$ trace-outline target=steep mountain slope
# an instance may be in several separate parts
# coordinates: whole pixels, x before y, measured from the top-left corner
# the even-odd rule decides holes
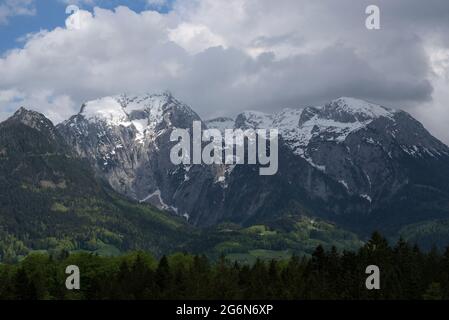
[[[148,95],[107,97],[84,104],[79,113],[57,127],[69,145],[73,145],[80,156],[89,160],[99,176],[104,178],[115,190],[131,198],[144,202],[148,202],[164,210],[183,216],[188,219],[191,213],[196,210],[207,212],[213,211],[213,199],[206,198],[216,189],[214,181],[219,168],[199,165],[187,166],[174,166],[170,160],[170,149],[176,142],[170,142],[170,134],[174,128],[191,128],[194,121],[201,121],[198,115],[190,108],[177,100],[169,93]]]
[[[97,181],[88,163],[80,160],[76,154],[64,141],[51,122],[41,114],[21,108],[8,120],[0,124],[0,260],[9,261],[32,250],[47,249],[87,250],[108,253],[131,249],[146,249],[157,254],[179,247],[190,237],[189,228],[181,219],[172,218],[163,213],[149,207],[130,202],[105,185]]]
[[[342,249],[358,248],[362,244],[355,235],[327,222],[300,216],[291,215],[246,228],[241,226],[225,224],[199,230],[188,225],[183,219],[124,198],[97,179],[89,163],[80,159],[76,153],[62,138],[51,122],[42,115],[22,108],[12,117],[0,125],[0,262],[13,262],[32,251],[43,250],[58,253],[62,250],[94,252],[101,255],[109,255],[133,249],[142,249],[160,255],[183,250],[218,258],[223,254],[232,259],[249,262],[256,258],[267,259],[278,257],[287,257],[294,253],[299,255],[311,254],[318,244],[328,247],[334,245]]]
[[[445,219],[449,217],[449,149],[407,113],[352,98],[339,98],[323,106],[286,109],[273,115],[249,111],[240,114],[235,119],[219,118],[203,122],[203,127],[223,129],[278,128],[280,134],[279,157],[279,172],[273,176],[260,176],[257,165],[172,165],[169,158],[170,149],[174,144],[169,138],[173,128],[191,128],[193,121],[202,121],[195,112],[168,93],[151,95],[108,97],[86,103],[78,114],[57,127],[68,144],[74,146],[77,153],[93,165],[98,176],[102,177],[117,191],[136,200],[149,202],[163,209],[187,218],[192,225],[209,226],[225,221],[247,225],[274,219],[288,213],[321,217],[363,233],[378,230],[394,233],[406,225],[432,219]]]
[[[285,110],[275,115],[267,115],[244,113],[237,117],[236,126],[244,128],[273,127],[278,128],[285,145],[297,159],[286,162],[299,164],[304,160],[317,171],[321,172],[323,177],[315,188],[310,188],[309,180],[303,176],[295,183],[297,187],[307,189],[307,194],[323,204],[316,212],[358,230],[371,231],[375,229],[391,231],[404,224],[432,218],[448,218],[449,182],[446,178],[449,171],[449,148],[435,138],[417,121],[405,112],[391,109],[352,98],[340,98],[322,107],[311,107],[295,110]],[[288,170],[294,178],[297,167]],[[280,175],[283,171],[284,165],[280,165]],[[281,158],[286,156],[281,151]]]
[[[89,102],[83,105],[79,114],[74,116],[62,124],[58,128],[69,144],[74,146],[79,155],[90,160],[93,165],[108,181],[115,189],[128,196],[138,199],[142,199],[148,196],[152,191],[156,173],[142,166],[152,161],[159,162],[158,159],[150,159],[150,155],[164,155],[158,151],[160,147],[165,148],[172,126],[187,127],[191,126],[191,122],[200,118],[187,107],[175,100],[168,94],[131,97],[125,95],[114,97],[108,97]],[[170,161],[166,157],[161,165],[166,166]]]

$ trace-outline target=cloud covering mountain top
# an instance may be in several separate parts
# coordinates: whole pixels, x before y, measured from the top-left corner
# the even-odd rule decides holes
[[[96,8],[79,12],[80,30],[71,30],[64,27],[38,31],[26,37],[23,47],[9,51],[0,58],[0,116],[5,118],[21,105],[37,109],[58,122],[77,112],[84,101],[124,92],[153,92],[168,89],[199,112],[203,118],[234,115],[247,108],[272,113],[287,107],[321,104],[337,96],[352,96],[399,108],[406,108],[421,120],[441,139],[449,141],[445,123],[449,116],[448,104],[449,54],[449,3],[443,0],[419,1],[324,1],[212,0],[175,1],[167,14],[149,10],[136,12],[124,6],[111,10]],[[381,8],[381,30],[372,31],[365,29],[365,7],[374,3]]]

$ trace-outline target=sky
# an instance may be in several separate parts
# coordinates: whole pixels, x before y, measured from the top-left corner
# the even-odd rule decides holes
[[[449,117],[449,0],[321,0],[135,0],[131,1],[81,0],[0,0],[0,120],[8,117],[20,106],[40,111],[57,123],[78,112],[83,102],[103,96],[119,94],[170,91],[179,99],[187,103],[205,119],[220,116],[234,116],[244,110],[255,110],[272,113],[284,108],[323,104],[341,96],[350,96],[408,111],[425,125],[438,138],[449,144],[447,124]],[[370,30],[365,27],[366,9],[371,4],[380,8],[380,30]],[[76,5],[80,10],[66,15],[68,5]]]

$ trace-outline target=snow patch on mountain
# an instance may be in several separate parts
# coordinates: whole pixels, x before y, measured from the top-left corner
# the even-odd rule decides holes
[[[358,121],[363,121],[367,119],[373,119],[381,117],[385,117],[392,118],[397,111],[393,109],[388,108],[362,100],[349,97],[341,97],[331,102],[327,107],[333,108],[338,111],[347,113],[359,117]]]
[[[369,195],[365,194],[361,194],[360,197],[366,200],[371,203],[372,201],[372,199]]]
[[[235,127],[242,129],[267,129],[272,128],[273,120],[273,115],[272,115],[257,111],[245,111],[237,116],[235,123]]]
[[[132,126],[136,131],[135,140],[142,144],[147,136],[152,137],[158,135],[155,131],[158,125],[164,121],[164,113],[165,109],[171,106],[170,102],[173,100],[178,108],[183,108],[183,111],[189,111],[188,107],[174,100],[170,93],[164,93],[160,94],[130,95],[125,94],[114,96],[105,97],[84,103],[80,113],[86,120],[92,123],[102,122],[111,127],[118,126],[128,127]]]
[[[324,106],[311,107],[291,109],[285,109],[273,115],[263,113],[254,111],[246,111],[239,115],[236,120],[236,127],[244,129],[248,128],[261,129],[278,129],[280,135],[287,144],[295,153],[308,161],[314,166],[324,170],[322,166],[315,164],[307,157],[306,152],[308,146],[313,139],[318,139],[321,141],[332,141],[338,143],[342,143],[347,139],[349,135],[368,126],[373,121],[381,117],[394,121],[394,116],[397,111],[392,109],[354,98],[343,97],[332,101]]]
[[[235,120],[231,118],[223,117],[218,117],[220,118],[216,118],[205,121],[206,126],[210,129],[219,129],[222,134],[224,133],[226,129],[234,129]]]
[[[161,210],[172,211],[177,214],[178,214],[178,210],[176,207],[166,204],[162,198],[161,193],[161,192],[158,188],[157,190],[150,194],[146,197],[144,199],[140,200],[140,203],[147,202],[151,203],[159,209]]]
[[[94,122],[99,121],[103,121],[109,124],[116,125],[123,125],[127,126],[131,124],[128,120],[128,116],[118,101],[113,97],[106,97],[91,101],[84,104],[80,113],[82,115],[88,120]]]
[[[349,191],[349,187],[346,181],[342,180],[339,180],[339,183],[343,185],[347,191]]]

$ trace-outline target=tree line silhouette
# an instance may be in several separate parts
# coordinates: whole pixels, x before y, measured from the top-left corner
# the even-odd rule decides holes
[[[230,261],[223,257],[213,262],[203,255],[195,255],[179,253],[157,259],[145,252],[133,252],[121,257],[102,257],[87,253],[70,254],[64,251],[57,254],[31,254],[18,264],[0,264],[0,299],[54,299],[59,300],[72,299],[91,300],[114,299],[179,299],[183,300],[208,299],[224,300],[243,299],[303,300],[308,299],[449,299],[449,248],[442,254],[435,249],[425,252],[401,239],[392,247],[386,239],[375,232],[369,241],[357,251],[337,251],[334,247],[327,251],[319,245],[310,257],[293,256],[289,259],[280,261],[266,261],[258,260],[252,265],[244,265]],[[66,278],[65,269],[69,264],[80,267],[81,290],[67,290],[65,283]],[[367,265],[377,265],[380,270],[380,290],[368,290],[364,284],[368,276],[365,272]]]

